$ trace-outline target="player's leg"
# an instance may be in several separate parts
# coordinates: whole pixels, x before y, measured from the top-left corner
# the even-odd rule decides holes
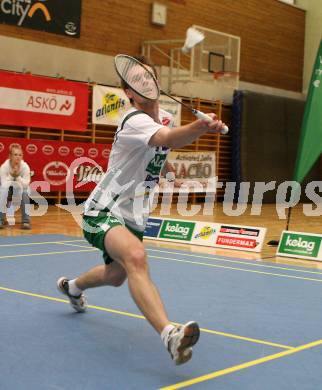
[[[155,285],[150,277],[146,254],[144,247],[141,241],[130,232],[124,226],[117,226],[109,231],[105,236],[105,246],[108,253],[113,259],[121,264],[127,272],[129,288],[131,295],[139,308],[146,318],[160,335],[173,360],[177,365],[187,362],[192,356],[192,347],[198,341],[200,332],[198,324],[194,322],[189,322],[182,326],[173,326],[168,319],[164,306],[159,293]]]
[[[123,284],[127,277],[126,273],[122,265],[116,262],[111,263],[106,265],[99,265],[92,268],[88,271],[78,277],[75,281],[78,288],[83,291],[89,288],[104,286],[109,286],[118,287]]]
[[[104,265],[97,265],[75,279],[71,280],[64,276],[58,279],[57,284],[58,290],[68,297],[73,308],[78,312],[85,312],[87,307],[87,301],[83,291],[89,288],[104,286],[112,286],[117,287],[123,284],[126,279],[126,273],[122,266],[115,262],[110,263],[112,264]]]
[[[120,264],[121,264],[127,273],[129,289],[132,296],[137,305],[142,312],[155,329],[160,333],[169,322],[168,318],[165,312],[164,306],[157,290],[149,275],[149,269],[147,261],[145,249],[141,241],[124,226],[116,226],[105,234],[105,248],[110,257]]]

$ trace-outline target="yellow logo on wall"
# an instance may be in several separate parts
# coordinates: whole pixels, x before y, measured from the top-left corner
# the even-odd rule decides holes
[[[125,106],[126,102],[126,101],[114,93],[107,93],[103,96],[102,101],[102,106],[96,110],[96,119],[100,119],[104,117],[108,117],[113,118],[117,117],[119,114],[119,110]]]
[[[214,229],[209,226],[205,226],[204,225],[198,234],[196,234],[194,238],[196,239],[199,238],[206,240],[210,238],[215,232],[215,229]]]

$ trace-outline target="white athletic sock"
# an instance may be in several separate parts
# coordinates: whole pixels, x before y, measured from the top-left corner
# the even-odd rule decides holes
[[[169,324],[162,330],[161,334],[161,338],[166,348],[168,347],[168,336],[171,330],[172,331],[175,327],[175,326],[171,324]]]
[[[68,281],[69,289],[69,293],[73,296],[77,297],[77,296],[81,295],[82,291],[83,290],[79,289],[76,283],[76,279],[75,279]]]

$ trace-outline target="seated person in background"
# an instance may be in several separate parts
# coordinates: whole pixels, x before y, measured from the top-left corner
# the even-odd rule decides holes
[[[30,201],[28,193],[31,176],[30,173],[30,167],[23,159],[23,152],[21,146],[18,144],[11,144],[9,152],[9,158],[0,166],[0,229],[4,228],[4,221],[7,208],[9,202],[13,202],[14,209],[18,209],[21,204],[22,223],[21,228],[24,229],[31,229],[30,223],[29,206]],[[18,198],[19,204],[16,203]]]

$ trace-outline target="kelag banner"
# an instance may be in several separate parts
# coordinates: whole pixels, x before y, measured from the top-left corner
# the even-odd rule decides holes
[[[88,98],[88,84],[74,82],[58,79],[0,71],[0,124],[22,126],[48,128],[70,130],[85,130],[87,126]]]
[[[44,181],[50,185],[50,191],[66,191],[67,180],[71,185],[70,186],[74,192],[84,192],[91,191],[100,179],[103,172],[106,172],[111,145],[109,144],[98,144],[74,142],[67,142],[13,138],[0,138],[0,165],[9,157],[9,148],[11,144],[16,143],[20,144],[24,152],[24,160],[29,164],[32,174],[32,182],[38,181]]]
[[[81,0],[44,0],[40,1],[30,0],[2,0],[0,3],[0,23],[4,23],[32,29],[40,30],[58,34],[77,38],[80,37],[81,7]]]

